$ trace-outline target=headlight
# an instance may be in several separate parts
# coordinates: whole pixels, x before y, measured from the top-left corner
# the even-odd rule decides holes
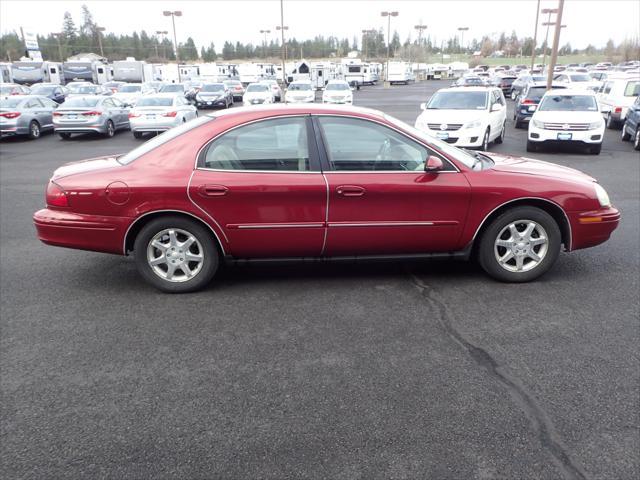
[[[602,208],[603,207],[610,207],[611,203],[608,195],[606,191],[602,186],[597,183],[594,184],[594,185],[597,198]]]
[[[533,120],[532,118],[531,123],[535,128],[544,129],[544,123],[534,119]]]
[[[589,124],[589,130],[592,130],[597,129],[603,126],[604,122],[604,120],[598,120],[600,121],[593,122]]]
[[[477,128],[481,127],[481,120],[476,120],[466,124],[465,127],[466,129]]]

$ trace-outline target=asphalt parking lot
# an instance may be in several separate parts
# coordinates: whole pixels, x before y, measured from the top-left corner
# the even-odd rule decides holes
[[[86,135],[67,142],[49,134],[37,141],[11,139],[0,141],[1,378],[2,478],[214,478],[247,479],[259,478],[556,479],[632,479],[640,477],[639,228],[640,155],[614,131],[608,130],[600,156],[575,151],[538,153],[532,156],[583,170],[599,179],[624,217],[609,243],[594,248],[561,255],[553,271],[531,284],[496,284],[471,263],[434,261],[406,264],[357,264],[230,267],[204,292],[177,296],[158,293],[138,278],[133,259],[45,246],[36,239],[30,215],[42,205],[45,184],[55,168],[65,162],[126,151],[142,142],[123,131],[110,140]],[[355,93],[355,105],[374,107],[413,124],[421,101],[448,82],[433,81],[389,88],[366,87]],[[525,153],[526,131],[514,129],[510,115],[506,140],[491,151],[521,155]]]

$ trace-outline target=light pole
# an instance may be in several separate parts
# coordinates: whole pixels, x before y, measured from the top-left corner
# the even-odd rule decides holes
[[[464,32],[469,30],[469,27],[458,27],[457,30],[461,32],[460,48],[464,53]]]
[[[564,0],[559,0],[556,19],[555,26],[554,39],[552,51],[550,64],[547,77],[547,83],[546,87],[548,91],[551,89],[553,77],[553,70],[555,67],[557,59],[561,29],[566,26],[562,24],[562,16],[563,10]]]
[[[172,20],[174,39],[174,43],[176,59],[177,64],[178,68],[178,81],[181,82],[180,65],[179,54],[179,50],[177,42],[176,30],[175,25],[175,17],[178,16],[178,17],[182,16],[182,11],[163,11],[163,16],[171,16]]]
[[[363,38],[363,56],[364,56],[363,60],[366,60],[367,56],[367,45],[368,41],[367,37],[368,35],[376,33],[376,31],[372,29],[364,29],[362,30]]]
[[[106,31],[105,27],[102,27],[96,26],[96,28],[98,40],[100,52],[102,57],[104,58],[104,55],[102,43],[102,32]]]
[[[165,37],[168,33],[168,31],[156,31],[156,35],[160,35],[162,43],[164,43],[164,39]],[[163,58],[167,59],[166,58],[166,51],[164,45],[163,46]],[[156,56],[158,56],[157,44],[156,47]]]
[[[537,39],[537,34],[539,18],[540,8],[540,0],[537,1],[536,18],[535,22],[534,35],[532,48],[531,69],[532,71],[534,67]]]
[[[546,26],[547,26],[547,32],[549,28],[549,26],[553,26],[557,24],[557,20],[556,22],[545,22],[541,25]],[[547,51],[546,40],[545,42],[545,49],[543,62],[543,66],[546,66],[546,49]],[[560,28],[564,28],[567,26],[565,25],[560,25]]]
[[[551,21],[551,14],[553,13],[557,13],[559,9],[550,9],[546,8],[548,9],[542,9],[542,13],[544,14],[548,14],[548,18],[547,22],[543,23],[543,26],[547,26],[544,45],[543,68],[546,66],[546,54],[548,47],[548,42],[549,26],[554,24]]]
[[[267,30],[260,30],[260,34],[264,34],[264,41],[263,45],[264,51],[264,57],[266,61],[267,55],[266,51],[267,49],[267,34],[271,33],[271,30]]]
[[[382,17],[388,17],[387,45],[387,50],[386,73],[386,77],[385,86],[388,87],[389,85],[389,72],[390,50],[390,21],[391,17],[396,17],[400,14],[396,11],[382,11],[381,14]]]
[[[58,51],[60,59],[60,63],[64,61],[63,57],[61,44],[60,39],[60,37],[64,36],[64,33],[54,33],[52,34],[55,38],[56,36],[58,47]]]
[[[418,24],[413,27],[418,31],[418,44],[419,52],[421,51],[422,47],[421,43],[422,39],[422,35],[423,31],[427,29],[427,25],[422,24]]]

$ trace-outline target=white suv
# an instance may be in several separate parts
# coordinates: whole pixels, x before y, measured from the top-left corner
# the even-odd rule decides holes
[[[485,87],[455,87],[438,90],[426,104],[421,104],[422,113],[418,117],[415,123],[415,127],[429,135],[459,147],[478,147],[486,151],[491,142],[502,143],[504,137],[506,125],[506,103],[503,93],[499,88]]]
[[[598,99],[602,113],[606,119],[606,126],[611,129],[620,127],[624,122],[626,118],[628,110],[640,93],[640,76],[609,77],[598,94]]]
[[[588,90],[563,89],[559,90],[551,90],[545,93],[530,121],[528,129],[527,152],[537,151],[539,146],[546,144],[553,145],[571,143],[589,146],[590,153],[599,154],[601,150],[605,124],[599,109],[595,93]]]

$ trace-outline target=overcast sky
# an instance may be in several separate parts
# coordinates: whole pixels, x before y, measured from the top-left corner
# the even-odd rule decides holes
[[[42,34],[61,30],[64,10],[72,14],[77,26],[81,21],[81,5],[87,3],[95,21],[109,32],[122,33],[144,30],[150,33],[160,30],[171,30],[171,19],[162,15],[163,10],[182,10],[184,16],[176,19],[178,41],[183,42],[191,35],[198,47],[214,42],[219,52],[225,40],[258,43],[262,42],[261,29],[270,29],[274,38],[277,34],[275,28],[280,22],[280,0],[175,0],[171,1],[123,0],[0,0],[0,29],[3,33],[22,28]],[[520,37],[533,35],[537,0],[395,0],[391,1],[363,0],[284,0],[285,25],[289,26],[288,34],[299,39],[306,39],[318,35],[354,38],[363,29],[386,27],[386,19],[381,18],[380,12],[384,10],[397,10],[400,16],[392,18],[392,31],[397,29],[403,42],[410,34],[415,37],[414,25],[420,23],[428,25],[427,33],[438,42],[451,36],[459,26],[467,26],[471,29],[465,33],[465,45],[470,38],[515,30]],[[561,35],[561,45],[569,41],[574,48],[583,48],[589,43],[602,47],[610,37],[617,43],[627,38],[638,38],[640,34],[640,0],[566,0],[562,23],[567,25]],[[541,0],[541,8],[556,7],[557,0]],[[544,37],[544,26],[537,38]]]

